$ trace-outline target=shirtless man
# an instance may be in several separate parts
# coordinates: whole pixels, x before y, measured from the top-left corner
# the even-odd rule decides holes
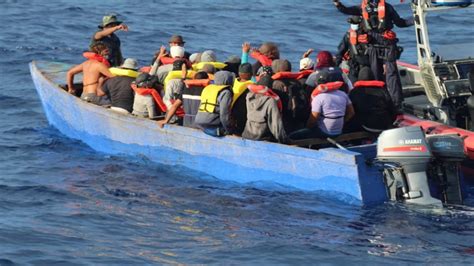
[[[98,43],[91,47],[91,52],[84,53],[88,60],[71,68],[67,73],[68,92],[74,95],[75,91],[73,86],[74,80],[74,76],[79,73],[83,72],[83,92],[80,99],[100,105],[105,104],[105,103],[101,96],[105,94],[99,89],[105,78],[109,78],[115,76],[108,70],[109,64],[105,57],[108,55],[109,49],[102,43]]]

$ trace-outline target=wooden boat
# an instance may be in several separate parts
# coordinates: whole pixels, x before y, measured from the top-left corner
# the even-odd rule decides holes
[[[257,182],[269,182],[306,191],[322,191],[355,204],[375,204],[387,201],[387,194],[381,172],[377,167],[368,165],[365,161],[374,157],[376,153],[375,145],[358,146],[348,149],[328,148],[314,150],[267,142],[253,141],[231,136],[220,138],[211,137],[195,129],[171,125],[160,128],[155,121],[117,113],[106,108],[87,103],[63,90],[59,85],[65,83],[66,72],[71,65],[55,62],[34,62],[30,63],[30,71],[49,123],[65,135],[71,138],[80,140],[96,150],[111,154],[143,155],[153,161],[170,165],[179,165],[211,175],[219,179],[242,183]]]

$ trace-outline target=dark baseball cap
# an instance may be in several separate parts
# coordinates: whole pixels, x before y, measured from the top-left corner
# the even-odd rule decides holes
[[[249,63],[244,63],[239,66],[239,68],[238,72],[241,73],[246,73],[251,74],[253,73],[253,69],[251,64]]]

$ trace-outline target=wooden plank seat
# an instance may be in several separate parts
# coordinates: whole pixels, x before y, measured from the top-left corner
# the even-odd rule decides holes
[[[374,137],[374,134],[369,132],[363,131],[358,131],[360,132],[355,132],[343,134],[331,139],[333,139],[335,142],[340,143],[351,141],[361,140],[366,139],[370,139]],[[292,145],[302,147],[307,147],[312,148],[313,146],[317,146],[330,144],[332,143],[327,140],[329,139],[317,138],[309,138],[311,139],[292,140],[289,145]]]

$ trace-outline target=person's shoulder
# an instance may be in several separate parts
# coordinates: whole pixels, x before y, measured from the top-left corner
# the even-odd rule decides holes
[[[343,91],[339,90],[337,90],[332,93],[334,94],[341,97],[348,98],[348,94]]]
[[[385,6],[386,10],[395,10],[395,8],[389,3],[385,2]]]

